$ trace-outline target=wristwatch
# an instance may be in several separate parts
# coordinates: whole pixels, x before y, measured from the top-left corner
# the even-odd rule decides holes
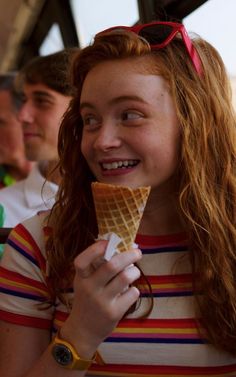
[[[89,368],[92,363],[96,361],[96,352],[92,359],[88,360],[81,358],[74,347],[68,342],[62,339],[61,339],[59,335],[56,335],[51,345],[51,352],[54,359],[59,365],[68,369],[86,370]]]

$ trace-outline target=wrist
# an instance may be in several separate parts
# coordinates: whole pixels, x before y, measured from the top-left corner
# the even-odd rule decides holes
[[[89,337],[84,335],[84,334],[79,332],[78,326],[77,324],[77,331],[73,330],[76,328],[75,326],[70,327],[64,324],[60,329],[58,332],[59,337],[73,345],[76,350],[81,356],[82,357],[86,359],[91,359],[95,353],[98,346],[97,343],[95,346],[92,341],[91,343]]]
[[[53,340],[51,346],[51,353],[55,361],[62,367],[69,369],[81,370],[88,370],[92,363],[105,364],[96,350],[91,358],[85,357],[80,354],[75,347],[75,346],[68,341],[63,339],[59,331]]]

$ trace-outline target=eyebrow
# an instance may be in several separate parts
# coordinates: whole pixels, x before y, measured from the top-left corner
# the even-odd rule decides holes
[[[46,99],[52,101],[50,102],[54,102],[54,97],[49,93],[46,91],[36,90],[32,92],[32,96],[38,98]],[[26,93],[24,92],[22,92],[22,97],[25,98],[23,97],[27,98],[28,97]]]
[[[135,101],[144,104],[146,104],[146,100],[145,102],[141,97],[134,95],[125,95],[123,96],[115,97],[115,98],[110,100],[109,103],[111,105],[121,103],[125,101]],[[92,103],[88,102],[85,101],[80,104],[80,111],[86,108],[94,109],[95,107]]]

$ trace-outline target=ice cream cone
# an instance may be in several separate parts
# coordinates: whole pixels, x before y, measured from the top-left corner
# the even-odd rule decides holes
[[[120,237],[122,241],[118,244],[117,249],[122,252],[128,250],[133,246],[142,216],[150,191],[150,187],[141,187],[136,189],[132,189],[128,187],[107,184],[96,182],[92,183],[92,190],[98,226],[99,236],[101,237],[108,233],[114,233]]]

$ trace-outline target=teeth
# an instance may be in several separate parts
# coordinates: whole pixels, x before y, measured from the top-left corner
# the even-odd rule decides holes
[[[127,160],[123,161],[119,161],[110,163],[104,163],[102,164],[102,168],[108,170],[112,170],[120,168],[124,168],[129,166],[133,166],[137,164],[137,160]]]

